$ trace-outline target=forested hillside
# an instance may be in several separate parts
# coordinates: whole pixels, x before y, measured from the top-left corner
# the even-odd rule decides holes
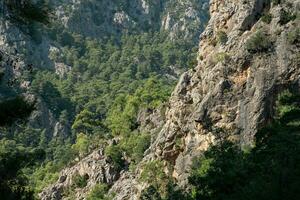
[[[1,0],[0,6],[0,199],[9,200],[29,199],[56,200],[212,200],[266,200],[299,199],[300,171],[300,43],[300,0],[290,0],[98,0]]]
[[[2,61],[1,102],[1,175],[2,179],[1,194],[8,199],[23,199],[37,198],[37,194],[45,187],[57,180],[60,170],[82,158],[94,150],[107,143],[113,138],[120,140],[116,147],[107,147],[105,154],[111,158],[118,171],[124,168],[125,161],[122,156],[125,152],[132,167],[142,159],[144,151],[149,147],[151,138],[155,135],[139,129],[138,115],[143,112],[149,115],[158,108],[162,108],[169,97],[180,74],[195,65],[198,38],[208,18],[207,1],[184,1],[178,4],[172,1],[157,1],[153,2],[139,1],[33,1],[28,0],[20,2],[3,1],[1,8],[3,46],[1,52]],[[14,162],[15,164],[10,175],[5,174]]]

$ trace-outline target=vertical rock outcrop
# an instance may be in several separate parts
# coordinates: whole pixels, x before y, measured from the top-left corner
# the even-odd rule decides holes
[[[272,118],[274,105],[277,94],[287,88],[300,91],[300,78],[299,42],[291,33],[300,28],[300,19],[295,17],[286,20],[284,15],[295,16],[299,10],[300,1],[288,0],[278,4],[272,3],[268,0],[246,0],[242,1],[230,0],[211,0],[210,5],[211,18],[201,38],[198,59],[198,67],[183,74],[169,101],[169,107],[166,112],[166,122],[158,136],[151,146],[140,166],[151,160],[160,159],[172,165],[170,173],[182,187],[186,185],[189,171],[193,158],[201,154],[211,145],[221,139],[227,139],[237,142],[243,147],[253,145],[255,133]],[[138,191],[134,194],[129,193],[127,187],[122,190],[122,184],[128,180],[120,178],[110,191],[119,191],[115,199],[138,199],[139,193],[143,187],[139,185],[131,184],[131,191]],[[269,20],[264,19],[264,15],[271,16]],[[139,169],[136,174],[138,178]],[[177,148],[179,143],[181,147]]]
[[[73,166],[69,168],[64,169],[60,174],[59,180],[54,184],[45,189],[40,195],[41,200],[63,199],[61,198],[69,192],[73,193],[70,196],[77,199],[83,199],[87,194],[96,184],[103,183],[110,185],[119,178],[119,173],[108,158],[104,156],[104,149],[102,148],[96,151],[95,151],[77,163]],[[78,186],[78,180],[76,183],[76,179],[81,178],[82,185]]]
[[[269,0],[211,0],[210,5],[211,18],[201,37],[198,56],[198,65],[193,69],[183,74],[169,101],[165,116],[166,122],[148,150],[145,152],[145,156],[135,172],[128,172],[122,173],[116,182],[112,185],[110,192],[115,194],[115,200],[138,199],[141,192],[147,185],[140,182],[139,177],[144,164],[153,160],[163,160],[165,164],[169,166],[168,172],[182,187],[186,186],[190,168],[193,158],[199,156],[210,146],[220,140],[227,139],[240,144],[241,148],[255,144],[254,137],[258,129],[266,124],[272,119],[276,96],[283,90],[287,88],[300,91],[300,56],[299,33],[294,32],[299,30],[300,19],[296,17],[300,7],[300,0],[288,0],[275,3]],[[171,13],[167,13],[163,21],[163,29],[170,30],[177,26],[171,17]],[[120,22],[131,19],[122,13],[116,16],[116,21]],[[194,20],[193,10],[187,9],[186,16]],[[142,6],[148,14],[150,12],[146,1],[142,1]]]

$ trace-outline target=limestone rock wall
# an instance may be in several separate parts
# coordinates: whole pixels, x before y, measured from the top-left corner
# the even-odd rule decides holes
[[[288,38],[289,33],[300,27],[299,18],[283,23],[281,22],[283,13],[298,14],[300,1],[292,0],[276,5],[267,0],[211,0],[210,5],[211,18],[200,40],[198,60],[198,66],[182,75],[169,101],[169,107],[166,112],[166,122],[156,139],[152,144],[140,166],[151,160],[159,159],[164,161],[174,168],[169,172],[182,186],[186,185],[189,171],[193,158],[199,155],[215,142],[222,139],[228,139],[239,143],[242,147],[254,145],[254,137],[257,130],[271,119],[277,94],[287,88],[300,91],[300,78],[299,43],[291,43]],[[111,191],[118,191],[123,195],[119,195],[114,199],[137,199],[142,189],[142,184],[137,185],[131,184],[131,191],[138,191],[134,194],[129,193],[127,189],[121,187],[128,179],[118,179],[116,184],[112,187]],[[271,46],[260,52],[252,52],[248,47],[248,42],[261,30]],[[270,23],[264,22],[261,18],[264,13],[270,13],[272,17]],[[136,172],[135,177],[139,176],[141,169]],[[180,142],[182,148],[178,148],[178,141]],[[128,198],[124,197],[126,193]]]

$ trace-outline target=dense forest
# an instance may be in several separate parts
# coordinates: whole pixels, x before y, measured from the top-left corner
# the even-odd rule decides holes
[[[57,180],[59,171],[79,157],[83,157],[113,137],[118,137],[122,140],[117,146],[107,147],[106,154],[111,157],[116,166],[121,170],[124,166],[121,153],[125,151],[132,160],[132,167],[142,159],[144,152],[150,144],[151,136],[147,133],[142,133],[137,130],[137,115],[140,109],[153,110],[161,106],[169,97],[178,77],[178,74],[192,67],[196,62],[196,43],[190,40],[171,40],[167,32],[154,29],[149,30],[112,36],[104,39],[89,38],[66,30],[52,18],[51,9],[47,4],[36,4],[26,0],[24,5],[17,5],[7,0],[7,8],[10,13],[10,20],[23,28],[26,34],[36,43],[40,43],[44,33],[56,43],[63,47],[62,52],[54,51],[48,56],[55,62],[64,63],[73,69],[63,76],[59,76],[51,70],[34,68],[31,73],[26,73],[22,78],[31,82],[30,92],[38,97],[51,111],[57,120],[70,129],[70,134],[49,138],[45,129],[28,126],[26,119],[35,108],[34,103],[29,103],[16,92],[0,104],[1,112],[1,177],[2,181],[1,194],[5,194],[5,199],[28,199],[36,197],[37,193],[51,183]],[[10,128],[15,121],[19,122],[17,128]],[[11,174],[7,174],[8,169],[12,170]],[[2,87],[7,87],[3,82]]]

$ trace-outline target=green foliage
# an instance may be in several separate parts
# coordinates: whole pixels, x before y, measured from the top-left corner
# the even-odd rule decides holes
[[[119,144],[117,144],[110,146],[106,147],[105,151],[105,155],[109,157],[112,161],[115,167],[119,170],[125,167],[125,161],[122,155],[126,155],[128,160],[129,159],[130,159],[130,163],[134,168],[134,165],[138,163],[143,157],[145,151],[150,145],[150,140],[151,138],[149,134],[141,134],[136,131],[134,132],[133,132],[129,135],[121,140]]]
[[[218,63],[221,62],[227,62],[230,58],[229,54],[228,54],[224,52],[220,52],[216,54],[215,57],[214,62]]]
[[[131,158],[132,162],[132,164],[136,164],[140,161],[142,160],[144,153],[148,148],[150,145],[151,136],[148,134],[144,134],[132,133],[129,137],[122,140],[120,144],[121,147],[126,154]]]
[[[82,176],[79,174],[75,174],[72,178],[72,179],[74,186],[80,188],[84,188],[87,184],[87,182],[89,178],[90,177],[86,174]]]
[[[112,196],[111,196],[107,194],[109,189],[108,185],[104,184],[97,184],[88,195],[87,198],[87,200],[112,200]]]
[[[181,149],[183,145],[183,143],[182,138],[179,137],[175,139],[175,145],[176,149]]]
[[[77,134],[77,136],[76,142],[73,146],[72,144],[72,149],[74,149],[79,155],[81,157],[87,154],[89,151],[90,142],[88,136],[82,133],[81,133]]]
[[[288,33],[287,38],[288,42],[291,44],[295,44],[300,43],[300,28],[296,28],[292,30]]]
[[[39,161],[33,166],[20,166],[29,180],[24,181],[24,186],[33,188],[36,194],[48,185],[56,181],[60,170],[66,166],[73,163],[76,156],[82,156],[88,153],[105,140],[114,136],[120,136],[121,140],[118,144],[106,148],[105,153],[120,171],[127,164],[123,159],[123,154],[133,166],[141,160],[145,151],[149,147],[151,135],[137,132],[137,115],[140,109],[146,109],[153,110],[160,106],[167,101],[175,84],[177,74],[193,66],[196,61],[197,49],[195,41],[177,39],[169,40],[168,33],[162,32],[146,22],[144,28],[152,31],[145,32],[134,30],[135,34],[119,34],[117,38],[112,37],[93,39],[84,37],[66,30],[62,24],[51,22],[51,26],[46,27],[51,19],[51,12],[47,3],[43,1],[11,1],[5,0],[4,2],[10,12],[11,22],[15,23],[38,44],[42,42],[44,33],[49,35],[54,46],[61,47],[58,51],[52,52],[49,58],[58,63],[65,63],[73,68],[65,77],[60,77],[53,72],[45,70],[35,70],[28,78],[31,82],[30,91],[42,100],[41,104],[49,109],[54,114],[54,118],[68,130],[72,126],[70,133],[52,138],[51,131],[32,127],[28,124],[22,124],[12,131],[7,126],[3,134],[1,129],[1,138],[15,139],[16,143],[38,149],[43,148],[46,153],[45,159]],[[26,119],[30,113],[18,108],[21,104],[13,106],[19,113],[3,104],[4,109],[0,109],[0,119],[7,122],[9,114],[17,117],[8,121],[5,126],[11,125],[15,120]],[[98,25],[103,24],[102,9],[96,6],[92,15],[93,21]],[[130,1],[116,1],[117,7],[127,10],[130,6]],[[197,0],[192,3],[199,7],[203,4],[202,0]],[[44,66],[43,61],[34,59],[34,64]],[[189,27],[190,32],[199,30],[198,26]],[[90,1],[81,3],[93,5]],[[171,1],[170,6],[176,6]],[[78,178],[80,186],[82,180]],[[2,110],[6,112],[1,115]],[[151,5],[156,2],[149,2]]]
[[[279,96],[276,107],[277,109],[276,117],[273,123],[259,131],[256,136],[256,144],[254,148],[247,152],[241,151],[237,146],[230,142],[225,141],[212,147],[205,153],[203,158],[198,159],[195,163],[189,181],[193,185],[192,199],[228,199],[232,200],[251,199],[286,199],[293,200],[299,199],[300,195],[298,191],[300,172],[300,139],[299,135],[300,131],[300,111],[299,96],[290,92],[284,92]]]
[[[31,113],[34,109],[34,104],[29,103],[22,97],[16,97],[11,99],[0,102],[0,126],[8,126],[15,122],[15,121],[19,119],[22,120],[28,118]]]
[[[125,164],[123,158],[123,152],[121,148],[119,147],[121,146],[115,145],[111,145],[113,146],[108,146],[105,150],[105,155],[110,158],[117,170],[121,170],[124,166]]]
[[[228,38],[227,34],[223,31],[219,31],[217,34],[217,39],[218,43],[223,44],[225,44],[227,42]]]
[[[272,15],[269,13],[264,13],[261,18],[261,20],[265,23],[270,24],[272,20]]]
[[[98,134],[102,133],[107,135],[110,131],[113,135],[127,135],[137,127],[136,120],[136,116],[140,108],[147,108],[154,109],[167,100],[175,83],[164,75],[172,73],[169,67],[171,65],[177,68],[188,68],[195,55],[196,50],[190,47],[194,44],[186,41],[170,41],[165,33],[145,33],[138,35],[124,35],[119,42],[112,38],[104,41],[99,41],[81,38],[77,35],[66,33],[60,35],[56,38],[63,38],[63,35],[67,35],[73,38],[71,42],[66,43],[59,40],[59,42],[67,46],[63,49],[63,54],[62,58],[54,58],[73,66],[72,72],[68,74],[67,79],[62,79],[46,71],[36,73],[32,86],[33,92],[40,94],[51,109],[58,117],[63,110],[67,110],[71,119],[75,117],[73,129],[76,133],[81,132],[88,134]]]
[[[25,24],[29,24],[35,22],[39,22],[44,24],[48,24],[50,20],[50,10],[48,5],[42,0],[37,1],[29,0],[17,1],[7,0],[3,0],[4,5],[8,11],[10,15],[10,19],[19,23]]]
[[[156,188],[151,185],[151,186],[148,187],[142,191],[141,195],[140,200],[162,200],[162,198]]]
[[[74,122],[72,126],[72,130],[73,129],[77,132],[83,132],[85,133],[90,132],[94,129],[92,128],[97,126],[102,124],[97,120],[97,116],[92,112],[89,111],[85,109],[78,114],[77,115]]]
[[[156,160],[148,163],[143,166],[141,175],[140,180],[141,181],[148,184],[149,186],[141,192],[141,196],[140,198],[144,200],[179,200],[190,199],[189,195],[187,194],[180,188],[175,184],[173,180],[164,173],[164,166],[162,162],[163,161]]]
[[[36,94],[40,95],[45,102],[48,106],[49,108],[55,115],[58,118],[62,111],[66,110],[71,113],[73,108],[73,106],[69,98],[65,95],[62,93],[67,91],[65,90],[70,89],[64,85],[58,80],[56,75],[46,71],[40,71],[36,73],[30,89]]]
[[[156,160],[146,164],[143,166],[143,170],[141,174],[140,179],[143,182],[145,182],[157,187],[155,188],[158,188],[158,186],[160,182],[164,182],[164,179],[166,176],[163,170],[164,168],[163,162],[161,161]]]
[[[170,94],[171,88],[166,81],[161,80],[157,77],[151,77],[144,82],[142,86],[138,87],[133,95],[120,95],[115,99],[114,103],[108,113],[107,119],[106,123],[114,135],[127,135],[136,128],[137,124],[136,123],[136,118],[139,108],[145,108],[154,109],[161,105],[163,102],[167,100]]]
[[[51,146],[46,149],[47,154],[46,154],[48,158],[47,159],[41,166],[34,168],[32,173],[30,177],[30,184],[34,188],[35,192],[36,193],[40,193],[44,188],[53,183],[56,182],[59,176],[59,171],[63,169],[66,166],[75,158],[76,152],[72,149],[70,144],[50,144],[54,146],[51,147]],[[54,152],[50,152],[54,150]]]
[[[32,176],[31,181],[35,191],[37,193],[41,192],[44,188],[53,183],[56,182],[59,177],[59,173],[56,171],[58,170],[54,165],[53,167],[53,163],[50,162],[46,164],[46,166],[35,169],[35,170]]]
[[[38,147],[40,143],[42,138],[41,136],[46,133],[43,131],[39,129],[36,129],[29,127],[24,124],[25,125],[20,125],[22,128],[22,130],[17,130],[13,133],[13,137],[16,142],[23,145],[27,147]]]
[[[224,195],[229,195],[235,192],[243,185],[239,185],[248,175],[244,169],[245,167],[245,163],[242,152],[240,152],[238,147],[228,142],[226,142],[213,147],[205,153],[205,159],[194,163],[194,169],[188,181],[194,186],[193,191],[193,199],[220,199]]]
[[[113,135],[120,135],[122,139],[119,144],[106,149],[105,153],[110,157],[117,168],[121,170],[126,164],[123,159],[123,153],[128,157],[132,166],[140,161],[145,150],[149,147],[150,139],[149,135],[136,132],[137,124],[137,116],[139,109],[155,109],[167,100],[176,82],[166,76],[174,73],[169,66],[173,66],[177,69],[186,69],[190,67],[190,61],[196,56],[196,49],[192,48],[194,43],[186,41],[170,41],[165,33],[160,32],[135,35],[124,35],[119,41],[113,38],[99,41],[88,39],[62,30],[60,26],[56,26],[48,28],[52,38],[63,45],[62,52],[51,56],[50,58],[73,66],[72,71],[62,78],[52,72],[44,70],[34,71],[32,79],[31,92],[39,96],[61,124],[69,127],[72,120],[72,134],[59,136],[50,140],[48,130],[36,129],[24,124],[12,133],[7,129],[1,137],[15,139],[17,143],[33,147],[43,148],[46,152],[46,158],[35,166],[26,168],[26,174],[30,179],[26,184],[34,188],[35,193],[41,192],[41,189],[56,181],[60,170],[72,162],[77,155],[82,156],[98,146],[105,138],[109,138]],[[14,116],[16,112],[8,108],[6,113],[0,119],[6,120],[9,112]],[[18,118],[9,121],[13,122],[17,119],[24,119],[28,116],[17,114]],[[4,112],[8,106],[3,104]],[[17,109],[21,104],[12,106]]]
[[[12,199],[20,199],[22,200],[33,199],[33,190],[28,185],[28,180],[22,171],[22,167],[23,168],[27,166],[31,166],[35,164],[35,162],[42,159],[44,155],[43,151],[39,149],[33,150],[24,148],[24,147],[17,145],[15,141],[11,140],[2,139],[0,142],[0,189],[1,199],[7,200]]]
[[[64,31],[58,35],[57,39],[59,43],[63,46],[66,46],[71,47],[74,43],[75,41],[73,37],[69,32],[65,31]]]
[[[280,18],[279,23],[282,25],[287,24],[287,23],[296,19],[296,15],[293,14],[287,11],[283,10],[282,10],[280,14]]]
[[[136,99],[133,99],[130,97],[126,97],[125,95],[121,95],[116,98],[116,99],[114,104],[108,114],[107,120],[106,122],[108,126],[108,127],[112,132],[112,134],[116,136],[121,135],[128,135],[134,127],[133,128],[135,121],[135,117],[138,111],[137,108]],[[129,103],[127,104],[126,105],[127,98],[128,98]]]
[[[272,46],[272,42],[266,33],[262,31],[258,31],[248,39],[246,43],[246,48],[249,52],[254,53],[265,52],[269,50]]]
[[[166,196],[167,191],[168,179],[167,175],[164,172],[164,165],[162,161],[157,160],[149,162],[143,166],[142,171],[140,178],[140,181],[147,183],[153,187],[161,196]]]

